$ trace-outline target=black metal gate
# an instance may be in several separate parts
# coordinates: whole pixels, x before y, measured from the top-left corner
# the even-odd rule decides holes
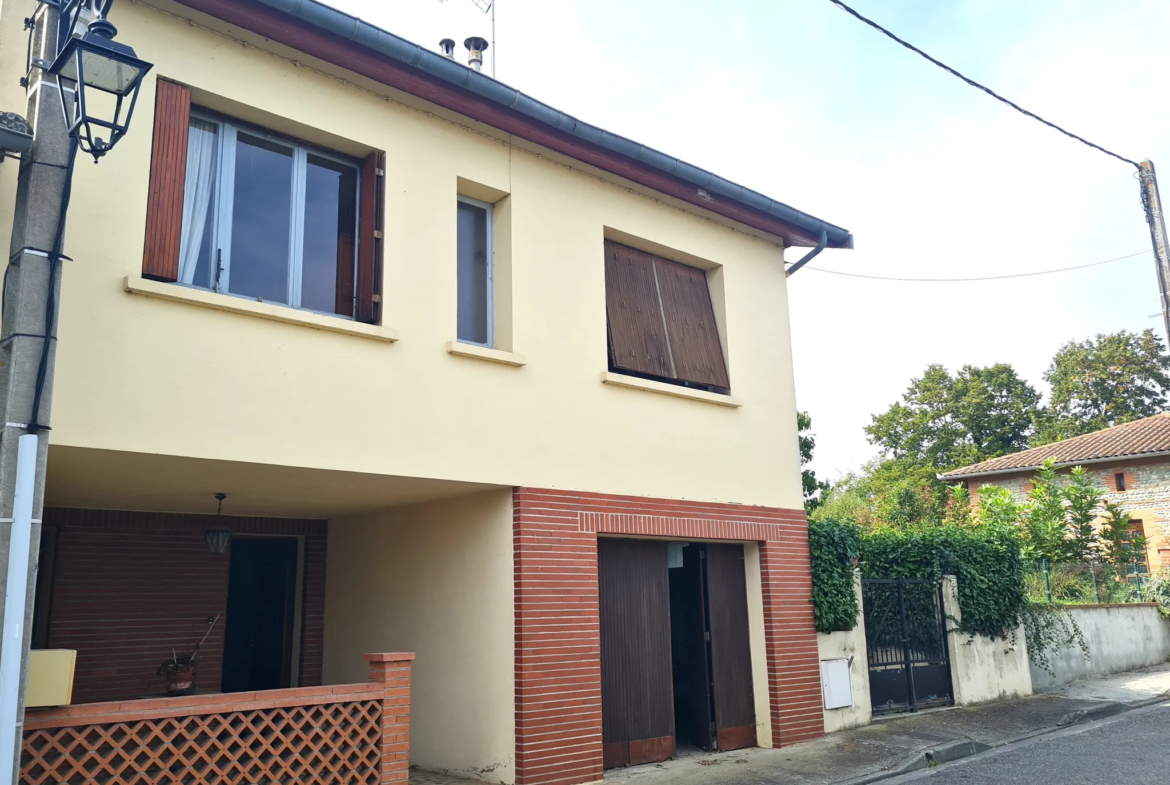
[[[863,580],[864,619],[867,643],[871,700],[874,713],[909,711],[953,704],[953,695],[941,584],[934,580]]]

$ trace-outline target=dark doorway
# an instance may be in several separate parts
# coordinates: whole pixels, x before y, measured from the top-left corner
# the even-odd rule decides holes
[[[674,754],[677,744],[711,750],[729,750],[756,745],[754,701],[749,643],[744,550],[740,544],[710,544],[603,538],[598,541],[599,602],[601,637],[603,745],[605,768],[665,760]]]
[[[296,538],[280,537],[235,537],[232,541],[221,691],[234,692],[276,689],[291,686],[292,639],[298,545]]]

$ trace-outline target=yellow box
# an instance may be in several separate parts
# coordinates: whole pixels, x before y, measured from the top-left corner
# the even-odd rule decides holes
[[[30,708],[63,706],[71,704],[74,674],[77,650],[31,650],[29,654],[26,707]]]

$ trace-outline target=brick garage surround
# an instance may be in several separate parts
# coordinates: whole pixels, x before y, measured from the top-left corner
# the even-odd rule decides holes
[[[44,511],[44,525],[57,531],[49,592],[47,647],[78,650],[74,690],[75,703],[132,699],[164,689],[155,670],[173,648],[181,650],[196,643],[207,629],[206,619],[224,613],[200,651],[199,689],[219,690],[227,602],[230,556],[209,554],[204,531],[213,528],[227,528],[240,535],[303,535],[305,540],[299,684],[307,687],[321,684],[324,620],[326,521],[49,508]]]
[[[680,539],[754,541],[759,542],[772,733],[775,746],[785,746],[824,735],[817,643],[811,601],[811,579],[805,513],[798,510],[655,499],[517,487],[513,494],[516,636],[516,785],[567,785],[597,781],[603,778],[600,660],[596,537],[600,534],[663,536]]]

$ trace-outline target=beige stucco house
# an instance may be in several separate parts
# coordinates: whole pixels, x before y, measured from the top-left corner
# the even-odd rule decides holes
[[[574,783],[601,780],[604,766],[662,759],[683,739],[706,747],[781,746],[824,733],[796,432],[785,262],[788,247],[851,247],[848,232],[696,167],[572,118],[463,65],[310,0],[122,0],[110,15],[123,39],[152,64],[130,133],[101,164],[76,169],[64,275],[34,647],[77,650],[74,703],[117,702],[123,715],[162,689],[158,663],[201,640],[198,690],[323,702],[319,687],[364,681],[366,652],[413,652],[409,761],[419,766],[502,783]],[[24,107],[25,20],[35,0],[5,0],[0,7],[0,98],[4,107]],[[19,162],[0,163],[0,225],[10,226]],[[146,712],[177,712],[164,700],[141,704]]]

